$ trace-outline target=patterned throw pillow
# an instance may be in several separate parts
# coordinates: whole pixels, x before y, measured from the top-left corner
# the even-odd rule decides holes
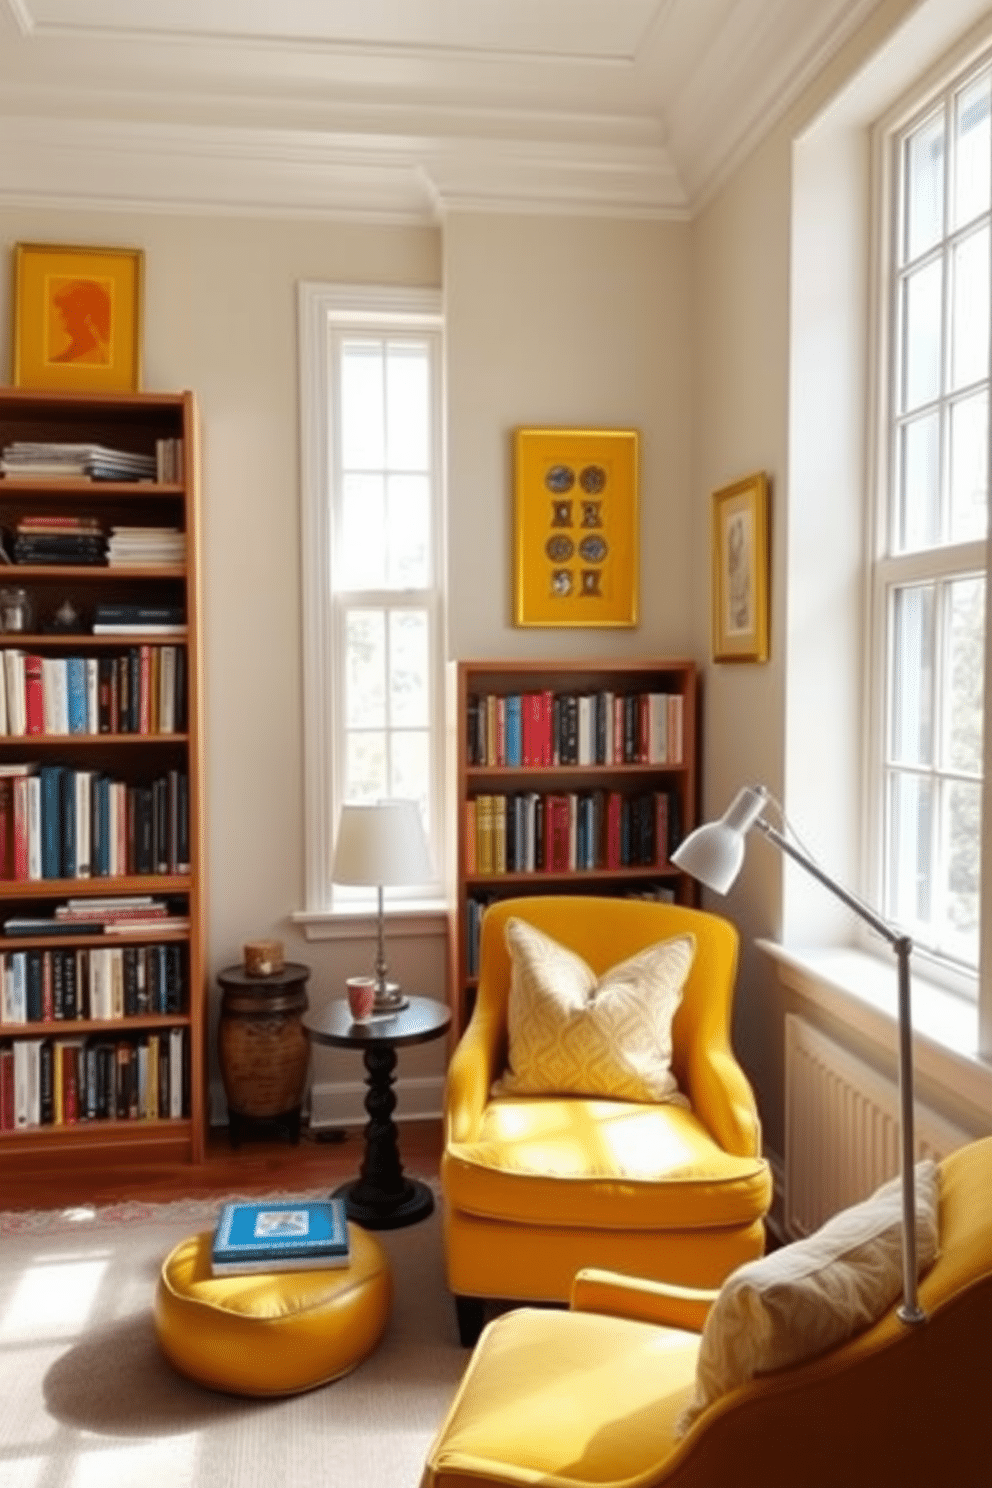
[[[505,930],[512,968],[508,1007],[509,1069],[493,1086],[494,1095],[569,1094],[650,1102],[683,1101],[671,1070],[671,1026],[695,952],[695,937],[686,934],[649,946],[597,977],[584,959],[522,919],[509,918]]]
[[[833,1348],[879,1319],[899,1296],[902,1285],[902,1182],[899,1176],[880,1187],[872,1197],[834,1216],[812,1235],[738,1268],[728,1277],[706,1319],[699,1350],[694,1397],[676,1424],[676,1435],[683,1435],[702,1411],[723,1394],[756,1376],[793,1365]],[[915,1166],[915,1186],[918,1274],[923,1274],[932,1264],[938,1252],[938,1170],[932,1159]]]

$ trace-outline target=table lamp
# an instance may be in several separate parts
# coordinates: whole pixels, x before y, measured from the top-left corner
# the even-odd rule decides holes
[[[898,993],[900,1129],[901,1133],[903,1302],[897,1314],[904,1323],[919,1323],[926,1317],[918,1305],[914,1149],[914,1121],[910,971],[911,939],[889,926],[868,906],[837,883],[784,833],[788,828],[783,810],[763,786],[743,787],[719,821],[705,824],[689,834],[672,855],[672,863],[716,893],[727,894],[743,863],[746,833],[754,827],[844,903],[892,946],[898,966]],[[778,830],[763,814],[774,806],[785,830]]]
[[[413,800],[387,799],[370,804],[350,804],[342,806],[332,869],[332,881],[344,885],[377,888],[377,954],[374,968],[375,988],[373,1015],[397,1011],[408,1004],[397,983],[388,980],[385,952],[385,925],[383,891],[385,887],[422,885],[431,881],[433,872],[418,804]]]

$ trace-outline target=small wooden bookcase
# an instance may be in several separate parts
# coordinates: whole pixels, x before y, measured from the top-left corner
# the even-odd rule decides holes
[[[486,905],[496,899],[528,894],[577,893],[662,897],[695,904],[695,885],[669,862],[670,851],[697,822],[697,669],[692,661],[660,659],[631,662],[463,661],[451,663],[448,678],[451,777],[448,806],[455,836],[450,949],[455,1032],[463,1030],[475,999],[479,925]]]

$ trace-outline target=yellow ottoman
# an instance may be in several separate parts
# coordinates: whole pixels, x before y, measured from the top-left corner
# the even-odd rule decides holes
[[[392,1281],[388,1258],[378,1241],[361,1227],[349,1224],[351,1255],[348,1267],[215,1277],[211,1273],[212,1230],[182,1240],[163,1262],[155,1298],[155,1325],[164,1354],[178,1370],[203,1385],[231,1393],[256,1396],[284,1395],[313,1388],[346,1374],[373,1351],[388,1324],[392,1294]]]

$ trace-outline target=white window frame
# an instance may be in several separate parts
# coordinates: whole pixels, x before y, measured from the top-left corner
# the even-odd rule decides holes
[[[402,893],[403,910],[437,911],[443,898],[444,857],[444,782],[443,425],[443,311],[441,291],[302,282],[298,294],[300,356],[304,730],[305,910],[293,917],[312,926],[332,917],[367,914],[375,900],[375,891],[337,890],[331,880],[332,852],[342,794],[340,767],[344,726],[335,700],[342,696],[343,661],[339,598],[333,575],[335,434],[332,338],[338,328],[369,334],[426,335],[432,347],[434,422],[432,465],[436,473],[431,588],[416,591],[418,603],[427,606],[431,631],[430,726],[432,737],[431,807],[428,836],[437,873],[436,883]],[[375,592],[378,607],[402,605],[405,591]],[[387,890],[387,905],[400,903],[399,896]]]
[[[899,366],[895,262],[900,224],[900,141],[970,74],[989,64],[992,54],[987,41],[980,52],[973,47],[948,59],[940,71],[920,80],[875,127],[873,139],[873,245],[870,383],[870,560],[869,569],[870,662],[866,679],[868,730],[865,831],[868,899],[886,915],[886,817],[884,760],[891,704],[889,664],[890,610],[894,586],[932,580],[938,585],[951,578],[981,573],[986,579],[986,646],[982,824],[987,824],[992,771],[992,673],[989,662],[992,604],[988,539],[937,546],[922,552],[889,555],[890,488],[895,462],[892,433]],[[930,980],[974,1002],[979,1001],[992,921],[988,907],[992,893],[992,855],[984,845],[989,833],[983,829],[978,973],[915,944],[914,963]],[[858,930],[861,941],[877,950],[866,931]]]

